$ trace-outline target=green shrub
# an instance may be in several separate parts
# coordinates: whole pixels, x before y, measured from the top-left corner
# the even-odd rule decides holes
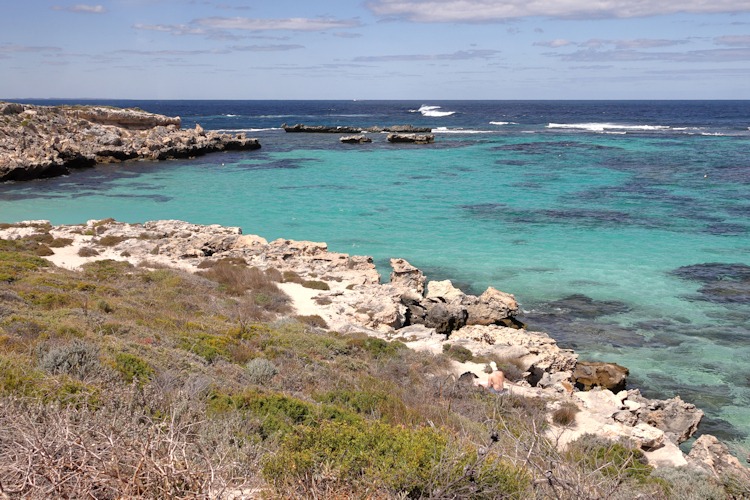
[[[330,286],[326,282],[315,280],[303,280],[301,283],[302,286],[306,288],[325,291],[330,290]]]
[[[15,251],[6,251],[0,250],[0,282],[4,281],[9,282],[17,281],[29,273],[41,268],[50,266],[49,262],[37,256],[27,254]],[[7,240],[0,240],[2,242]]]
[[[34,254],[38,256],[43,257],[47,256],[54,255],[54,251],[48,246],[44,244],[40,244],[34,251]]]
[[[96,242],[97,243],[103,246],[112,247],[130,238],[123,236],[107,235],[98,239]]]
[[[56,238],[51,241],[48,245],[51,248],[60,248],[64,247],[69,246],[73,243],[73,239],[69,238]]]
[[[131,383],[134,379],[138,380],[139,385],[142,385],[153,377],[154,372],[150,365],[145,361],[136,355],[124,352],[116,354],[114,361],[114,368],[122,375],[126,382]]]
[[[87,263],[82,266],[85,275],[98,281],[106,281],[115,279],[129,274],[133,272],[135,268],[133,265],[125,261],[118,261],[110,259],[105,259]]]
[[[446,343],[443,346],[443,352],[452,359],[462,363],[470,361],[474,358],[473,353],[468,349],[462,346]]]
[[[326,421],[319,426],[301,425],[285,436],[278,453],[267,457],[263,464],[263,474],[268,481],[278,487],[309,483],[315,478],[327,476],[337,483],[343,483],[355,491],[370,491],[374,489],[393,493],[406,492],[412,497],[427,496],[433,470],[445,449],[447,440],[443,434],[433,428],[411,429],[387,425],[383,423],[366,421],[354,424],[346,422]]]
[[[274,376],[278,373],[276,366],[271,362],[264,358],[256,358],[249,361],[246,365],[246,371],[251,383],[259,385],[265,384],[271,381]]]
[[[210,363],[214,362],[220,358],[228,359],[230,357],[229,348],[235,340],[225,335],[206,333],[197,333],[184,334],[180,340],[179,346],[184,349],[200,356]]]
[[[394,422],[401,416],[409,412],[402,399],[393,393],[382,390],[375,389],[368,391],[363,390],[337,389],[317,396],[315,399],[321,402],[343,406],[357,413],[367,417],[383,419],[384,421]]]
[[[608,477],[626,476],[640,482],[647,481],[653,468],[648,465],[642,451],[619,442],[610,441],[590,434],[585,434],[569,445],[567,452],[569,458],[580,463],[588,470],[596,470]]]
[[[299,283],[300,284],[302,283],[302,279],[296,272],[289,270],[287,270],[282,273],[282,276],[283,282]]]
[[[405,344],[399,341],[393,341],[389,342],[384,340],[368,336],[364,334],[354,334],[347,338],[347,344],[351,347],[366,352],[375,359],[388,358],[394,357],[402,350],[407,348]]]

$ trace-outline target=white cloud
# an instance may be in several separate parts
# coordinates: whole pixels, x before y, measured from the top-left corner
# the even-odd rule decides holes
[[[62,51],[62,49],[58,47],[48,46],[29,46],[10,44],[2,44],[0,47],[0,54],[23,53],[40,53],[53,52],[57,53]]]
[[[572,44],[569,40],[563,39],[557,39],[553,40],[540,42],[535,42],[534,45],[537,46],[541,46],[545,47],[556,48],[568,46]]]
[[[52,9],[54,10],[71,12],[76,13],[99,14],[106,13],[106,9],[101,5],[97,5],[77,4],[72,6],[53,6]]]
[[[494,22],[516,18],[540,16],[544,17],[584,19],[595,18],[621,18],[642,17],[681,13],[733,13],[750,11],[750,0],[683,0],[679,2],[670,0],[531,0],[370,0],[365,5],[376,15],[391,18],[403,19],[416,22],[464,22],[469,23]]]
[[[239,17],[230,18],[218,17],[210,17],[195,20],[190,24],[194,24],[214,29],[261,31],[279,30],[290,31],[321,31],[333,29],[350,28],[360,26],[360,22],[356,20],[340,20],[329,18],[298,18],[276,19],[249,18]]]

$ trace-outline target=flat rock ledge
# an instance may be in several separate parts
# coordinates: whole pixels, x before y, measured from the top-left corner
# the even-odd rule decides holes
[[[422,272],[403,259],[391,259],[391,279],[384,284],[370,257],[331,252],[325,243],[279,239],[269,242],[260,236],[245,235],[239,227],[207,226],[172,220],[153,221],[142,224],[125,224],[110,219],[77,225],[51,227],[47,221],[25,221],[0,229],[0,238],[13,239],[48,232],[52,237],[72,239],[71,245],[55,249],[47,259],[61,267],[75,269],[89,261],[107,259],[122,260],[146,267],[170,266],[192,272],[210,260],[239,259],[260,269],[274,268],[326,286],[310,289],[295,281],[278,284],[291,297],[298,314],[317,314],[326,321],[330,330],[345,333],[362,332],[379,338],[402,341],[411,348],[436,353],[460,346],[474,355],[510,361],[519,371],[519,380],[509,387],[514,395],[544,399],[547,409],[548,437],[561,448],[587,433],[615,440],[624,439],[640,447],[651,466],[696,466],[717,477],[728,474],[750,479],[750,470],[739,462],[718,439],[704,433],[687,456],[678,446],[696,433],[704,412],[677,396],[666,400],[654,400],[643,397],[638,389],[624,390],[626,369],[615,365],[579,362],[577,353],[560,347],[546,333],[529,331],[514,318],[519,308],[514,296],[491,287],[479,296],[466,294],[448,281],[428,281]],[[452,361],[456,379],[486,377],[484,363]],[[553,411],[571,403],[579,409],[572,423],[558,426],[552,419]],[[85,246],[93,256],[82,257],[78,251]]]
[[[25,104],[0,102],[0,181],[21,181],[69,174],[71,169],[89,167],[102,163],[112,163],[130,160],[160,160],[197,157],[208,153],[231,150],[252,150],[260,148],[259,142],[242,134],[235,135],[204,131],[198,124],[194,129],[182,130],[180,117],[170,117],[149,113],[136,109],[124,109],[96,106],[38,106]]]

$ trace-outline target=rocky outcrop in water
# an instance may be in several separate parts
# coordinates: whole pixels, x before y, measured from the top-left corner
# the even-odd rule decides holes
[[[424,144],[429,144],[434,142],[434,135],[432,134],[389,133],[387,137],[387,141],[393,143],[401,143]]]
[[[351,136],[343,136],[338,140],[342,143],[351,144],[358,144],[371,143],[372,139],[364,135],[355,135]]]
[[[364,127],[354,126],[338,126],[298,124],[290,125],[284,123],[280,126],[288,133],[332,133],[359,134],[363,132],[370,132],[374,133],[389,132],[400,134],[430,133],[433,129],[426,127],[416,127],[412,125],[395,125],[383,127],[379,126]]]
[[[192,129],[184,130],[180,128],[180,118],[154,114],[136,109],[125,109],[97,106],[38,106],[14,103],[0,103],[0,182],[13,180],[20,181],[68,174],[71,169],[93,166],[98,163],[112,163],[138,159],[159,160],[194,157],[214,152],[232,150],[251,150],[260,148],[259,142],[242,134],[232,135],[205,131],[198,125]]]

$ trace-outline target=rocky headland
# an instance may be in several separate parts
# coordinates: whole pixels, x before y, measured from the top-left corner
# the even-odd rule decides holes
[[[230,150],[251,150],[260,148],[259,142],[242,134],[231,135],[205,131],[198,125],[191,129],[181,129],[181,118],[153,114],[137,109],[125,109],[97,106],[40,106],[25,104],[0,102],[0,182],[28,180],[68,174],[71,169],[90,167],[100,163],[113,163],[131,160],[160,160],[195,157],[209,153]]]
[[[453,376],[458,380],[463,376],[486,378],[485,363],[476,359],[501,359],[517,369],[510,390],[515,395],[544,400],[549,422],[547,436],[561,448],[587,433],[610,439],[626,439],[638,446],[653,467],[696,465],[717,476],[729,473],[750,482],[750,472],[714,437],[704,433],[693,445],[688,455],[678,447],[696,433],[704,412],[677,396],[666,400],[645,399],[638,389],[626,388],[627,369],[614,364],[583,362],[574,351],[561,348],[546,333],[527,330],[516,318],[519,308],[514,296],[491,287],[477,297],[463,292],[448,281],[429,281],[421,271],[403,259],[391,259],[392,272],[389,281],[384,283],[370,257],[331,252],[325,243],[279,239],[270,242],[259,236],[243,234],[239,227],[203,226],[175,220],[128,224],[109,219],[77,225],[51,227],[46,221],[32,221],[9,225],[0,230],[0,239],[18,239],[44,235],[69,244],[49,249],[46,258],[56,265],[74,270],[89,261],[106,259],[123,260],[145,267],[169,266],[194,272],[210,263],[229,259],[265,270],[273,268],[287,278],[278,286],[291,297],[297,314],[320,316],[331,330],[342,333],[361,333],[388,340],[399,340],[414,349],[438,353],[462,350],[472,355],[452,362]],[[554,423],[552,413],[566,404],[578,409],[571,424]]]

